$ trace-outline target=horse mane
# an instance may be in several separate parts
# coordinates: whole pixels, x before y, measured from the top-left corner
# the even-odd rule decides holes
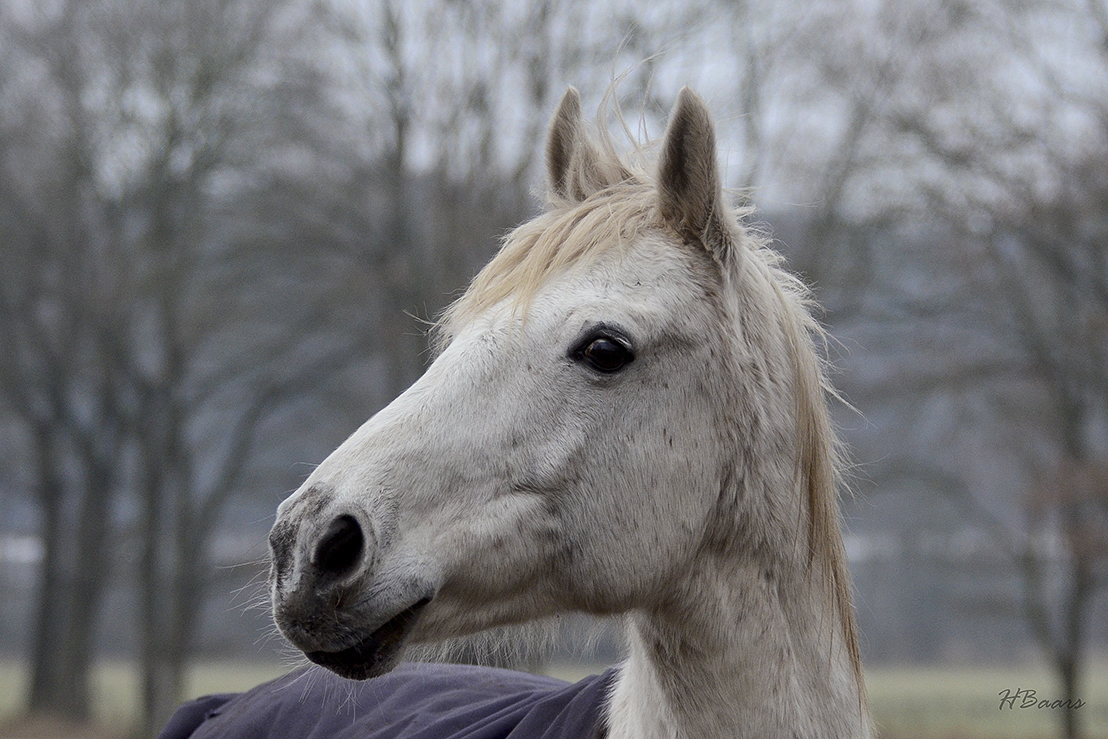
[[[842,399],[828,379],[829,363],[825,355],[816,351],[816,345],[827,346],[829,336],[812,314],[806,286],[790,274],[778,268],[777,273],[788,280],[791,290],[776,282],[789,312],[795,313],[798,321],[784,321],[791,357],[794,365],[796,412],[798,438],[797,481],[808,502],[808,565],[811,571],[820,566],[828,584],[828,597],[839,618],[847,652],[859,690],[859,702],[865,704],[865,691],[860,650],[852,605],[850,580],[841,532],[839,507],[840,491],[846,489],[844,474],[846,463],[845,448],[834,428],[828,404],[829,399]]]
[[[610,91],[601,110],[595,138],[585,143],[592,156],[572,162],[560,197],[553,187],[546,194],[546,208],[540,215],[507,233],[496,256],[480,271],[464,294],[447,308],[432,328],[432,348],[435,354],[446,347],[457,330],[493,306],[506,301],[523,321],[537,292],[552,276],[587,266],[609,250],[618,249],[650,230],[670,230],[660,212],[656,177],[648,156],[650,145],[637,144],[633,135],[627,135],[633,146],[629,158],[619,153],[605,124]],[[865,702],[861,660],[851,601],[851,588],[840,528],[839,491],[844,489],[845,454],[830,417],[828,400],[840,398],[829,382],[826,350],[830,337],[814,315],[815,304],[806,285],[786,269],[784,258],[770,247],[768,238],[744,225],[753,209],[742,206],[725,215],[737,248],[770,287],[787,346],[793,370],[798,449],[794,484],[807,501],[807,561],[810,575],[823,574],[829,606],[837,613],[848,656],[859,687],[859,700]],[[630,132],[617,107],[614,113],[625,131]]]

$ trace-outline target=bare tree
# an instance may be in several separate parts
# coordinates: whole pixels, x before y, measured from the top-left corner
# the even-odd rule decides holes
[[[321,79],[271,51],[294,45],[296,24],[287,7],[273,3],[121,3],[107,0],[4,12],[2,28],[5,40],[2,203],[5,270],[0,286],[0,333],[4,403],[25,427],[45,546],[32,661],[31,708],[85,717],[96,619],[109,575],[117,566],[112,545],[135,521],[145,734],[162,722],[180,697],[182,678],[210,571],[206,546],[223,510],[250,462],[259,427],[283,404],[304,396],[368,348],[356,311],[356,274],[314,255],[295,235],[263,244],[242,237],[245,196],[257,160],[313,151],[313,139],[271,125],[278,109],[305,108]],[[281,85],[266,76],[282,72]]]
[[[5,264],[0,316],[5,359],[2,377],[8,404],[28,430],[30,464],[34,464],[36,492],[42,507],[44,558],[36,612],[38,627],[31,654],[32,674],[30,704],[33,710],[51,709],[79,718],[88,713],[88,671],[92,652],[90,624],[103,594],[103,573],[110,563],[106,532],[116,495],[117,470],[123,422],[112,407],[120,391],[118,373],[98,358],[97,314],[81,309],[103,295],[110,300],[111,289],[97,280],[96,253],[107,248],[117,224],[113,210],[95,209],[95,173],[88,149],[96,134],[80,104],[73,18],[64,13],[33,39],[13,25],[10,8],[4,26],[6,44],[3,92],[8,103],[4,129],[5,175],[3,179]],[[43,82],[37,75],[56,80],[58,95],[47,104],[28,90]],[[17,52],[27,50],[42,62],[33,75],[28,72]],[[30,129],[39,134],[30,140],[22,135]]]
[[[496,247],[492,236],[523,217],[531,206],[527,190],[535,175],[534,155],[554,99],[567,77],[582,85],[600,51],[595,39],[581,40],[582,5],[551,0],[512,4],[485,0],[478,2],[381,3],[370,9],[335,3],[319,6],[325,28],[345,43],[331,47],[346,95],[342,103],[354,125],[344,142],[374,168],[350,178],[351,186],[374,191],[369,197],[383,202],[364,222],[333,243],[382,279],[381,289],[392,306],[379,331],[388,343],[391,368],[390,391],[394,395],[409,385],[422,370],[426,350],[418,318],[432,318]]]
[[[1077,699],[1087,626],[1095,594],[1106,585],[1105,527],[1108,505],[1099,471],[1104,464],[1103,422],[1108,416],[1108,182],[1102,164],[1108,153],[1108,56],[1104,7],[1098,2],[988,3],[927,2],[899,7],[894,25],[876,21],[864,26],[874,48],[889,50],[884,90],[849,161],[850,195],[838,207],[864,244],[866,227],[901,236],[896,260],[870,252],[866,270],[877,278],[861,304],[865,319],[881,321],[898,333],[902,366],[915,365],[914,376],[896,375],[899,392],[949,393],[966,407],[923,452],[959,466],[965,476],[964,509],[1016,564],[1024,587],[1021,611],[1058,675],[1064,699]],[[1021,493],[1001,502],[974,468],[983,466],[982,452],[1022,472]],[[1079,711],[1061,712],[1064,736],[1079,736]]]

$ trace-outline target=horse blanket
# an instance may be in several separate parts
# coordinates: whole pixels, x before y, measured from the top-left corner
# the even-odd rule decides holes
[[[180,706],[157,739],[596,739],[605,735],[601,711],[614,682],[615,668],[572,684],[552,678],[493,668],[442,664],[404,664],[384,676],[362,682],[347,681],[316,667],[301,668],[244,693],[206,696]]]

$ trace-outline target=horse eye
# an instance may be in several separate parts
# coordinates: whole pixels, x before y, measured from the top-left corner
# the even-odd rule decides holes
[[[597,337],[588,342],[578,353],[578,357],[596,370],[606,373],[615,373],[633,360],[633,354],[625,345],[613,339],[606,337]]]

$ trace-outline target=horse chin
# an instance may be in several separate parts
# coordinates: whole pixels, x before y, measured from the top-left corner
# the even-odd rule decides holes
[[[404,646],[423,609],[430,602],[430,598],[424,598],[400,612],[360,642],[351,647],[336,652],[318,651],[308,651],[304,654],[311,661],[347,679],[364,680],[380,676],[389,672],[399,664]]]

